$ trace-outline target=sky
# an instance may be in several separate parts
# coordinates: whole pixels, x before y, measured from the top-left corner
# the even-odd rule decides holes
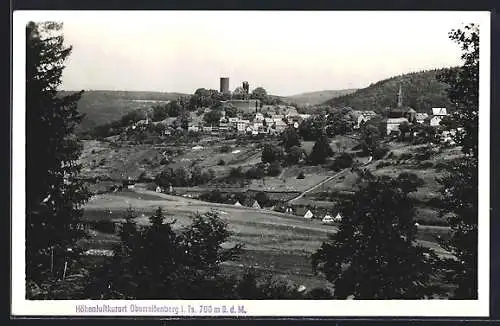
[[[479,23],[482,14],[477,12],[352,12],[312,11],[295,12],[277,11],[225,11],[178,11],[116,12],[70,12],[66,15],[57,16],[64,24],[63,30],[66,43],[73,46],[73,51],[66,63],[61,88],[67,90],[127,90],[193,93],[199,87],[219,89],[219,77],[229,77],[231,90],[241,85],[241,81],[248,81],[251,89],[262,86],[271,94],[284,96],[313,91],[366,87],[371,83],[403,73],[460,65],[460,47],[448,38],[449,31],[470,22]]]

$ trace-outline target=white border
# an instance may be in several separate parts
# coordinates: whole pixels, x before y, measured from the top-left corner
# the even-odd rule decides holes
[[[156,11],[35,11],[15,11],[13,19],[13,96],[12,211],[12,315],[97,316],[111,315],[116,316],[214,316],[218,314],[199,314],[187,313],[188,305],[195,307],[205,304],[214,306],[224,304],[228,306],[236,305],[244,305],[248,316],[345,316],[368,317],[379,316],[426,317],[485,317],[489,315],[489,226],[490,196],[489,192],[490,180],[489,176],[490,96],[490,12],[474,12],[476,18],[480,16],[480,81],[479,104],[480,108],[479,121],[479,221],[478,300],[413,300],[355,300],[318,300],[314,301],[276,300],[208,301],[204,300],[152,301],[84,301],[75,300],[59,301],[31,301],[25,300],[25,167],[25,64],[25,25],[30,20],[43,20],[84,19],[90,22],[95,16],[108,17],[112,15],[142,15],[161,16],[162,12]],[[137,304],[141,306],[151,304],[176,306],[183,309],[184,313],[132,313],[127,309],[128,313],[76,313],[75,307],[82,304],[119,306]],[[229,317],[243,315],[236,313],[219,315]],[[200,15],[206,12],[189,12],[190,15]],[[209,15],[218,15],[222,12],[210,11]]]

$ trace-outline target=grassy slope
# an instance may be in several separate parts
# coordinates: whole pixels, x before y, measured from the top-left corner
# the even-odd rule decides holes
[[[438,81],[435,76],[444,70],[440,69],[406,74],[383,80],[347,95],[336,97],[324,102],[324,104],[331,105],[336,107],[349,106],[357,110],[372,110],[381,112],[387,107],[395,107],[397,103],[397,96],[400,84],[403,92],[403,104],[410,106],[419,112],[426,112],[430,113],[432,107],[443,107],[452,108],[446,93],[446,85]]]
[[[186,94],[176,93],[152,92],[112,91],[91,90],[85,91],[78,104],[78,108],[80,112],[86,115],[78,129],[84,131],[88,130],[98,125],[104,124],[120,118],[125,114],[135,109],[149,107],[154,103],[150,102],[142,102],[139,100],[146,100],[163,101],[174,100],[182,96],[186,96]],[[62,91],[61,94],[67,94],[69,91]]]
[[[345,95],[350,94],[356,91],[356,89],[344,89],[340,90],[327,90],[312,92],[308,92],[285,97],[284,100],[301,105],[317,105],[322,103],[329,99]]]

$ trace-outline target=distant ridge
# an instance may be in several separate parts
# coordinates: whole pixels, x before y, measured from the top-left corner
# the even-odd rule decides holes
[[[449,100],[446,92],[448,85],[437,80],[437,76],[447,70],[457,68],[443,68],[405,74],[389,78],[375,83],[365,88],[360,89],[350,94],[332,98],[321,104],[337,107],[342,107],[346,106],[351,107],[356,110],[373,110],[379,112],[384,111],[386,107],[395,107],[397,104],[397,96],[400,84],[402,88],[403,98],[403,105],[412,107],[419,112],[425,112],[430,113],[432,107],[446,107],[453,110],[453,105]]]
[[[356,89],[342,89],[340,90],[326,90],[302,93],[290,96],[284,97],[283,96],[283,100],[291,103],[295,103],[298,105],[308,106],[312,106],[320,104],[324,102],[329,99],[345,95],[350,94],[356,91]]]
[[[156,101],[166,101],[175,100],[181,97],[190,95],[176,92],[159,92],[137,91],[121,91],[99,90],[86,90],[78,103],[78,110],[86,116],[79,126],[77,131],[87,131],[97,126],[117,120],[127,113],[137,109],[149,107]],[[62,95],[75,92],[65,90],[60,92]]]

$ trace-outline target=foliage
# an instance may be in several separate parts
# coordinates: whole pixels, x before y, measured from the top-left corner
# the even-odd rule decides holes
[[[257,99],[264,103],[265,102],[267,102],[267,91],[262,87],[257,87],[251,92],[250,97],[252,99]]]
[[[163,187],[167,187],[171,185],[175,187],[193,186],[207,183],[209,181],[215,178],[215,172],[210,169],[202,169],[198,166],[194,166],[193,168],[181,167],[176,168],[175,171],[172,167],[167,167],[155,177],[155,181],[158,185]]]
[[[80,220],[82,213],[81,206],[89,199],[89,193],[79,178],[81,166],[77,161],[81,151],[81,145],[73,134],[75,128],[83,117],[77,110],[77,103],[84,91],[62,96],[56,91],[60,84],[65,62],[72,50],[71,46],[65,46],[62,32],[62,24],[52,22],[38,23],[29,22],[26,27],[26,146],[27,150],[26,155],[26,279],[37,282],[50,277],[59,277],[62,273],[65,261],[71,263],[74,258],[68,255],[67,248],[72,248],[77,240],[86,234],[76,227]]]
[[[405,140],[405,136],[409,131],[410,133],[411,129],[410,124],[406,121],[405,121],[400,124],[399,125],[398,127],[401,134],[401,141],[403,141]]]
[[[268,144],[265,144],[262,152],[262,156],[261,158],[263,163],[272,163],[278,161],[278,162],[282,160],[284,155],[283,151],[281,148],[271,144],[267,143]]]
[[[219,110],[210,110],[210,111],[204,114],[203,119],[208,125],[211,125],[218,126],[221,118],[222,118],[222,112]]]
[[[300,135],[304,140],[309,141],[315,141],[319,139],[324,132],[326,125],[326,120],[324,116],[320,115],[316,115],[302,121],[299,126],[298,131]]]
[[[304,179],[305,177],[305,175],[303,171],[301,171],[297,177],[297,179]]]
[[[332,137],[336,135],[344,135],[352,131],[356,123],[355,117],[351,108],[345,107],[344,108],[338,109],[329,110],[328,118],[326,131],[328,136]]]
[[[285,150],[286,151],[288,152],[288,150],[295,146],[296,146],[300,147],[301,145],[299,134],[296,132],[295,128],[291,127],[288,127],[282,132],[281,137],[281,143]]]
[[[328,137],[327,136],[323,134],[318,139],[315,143],[310,154],[309,153],[308,159],[309,163],[314,164],[323,164],[325,163],[327,158],[333,155],[333,151],[330,146],[330,142]]]
[[[235,259],[242,248],[239,244],[225,250],[222,245],[231,235],[227,228],[227,224],[219,218],[217,214],[210,212],[203,215],[196,215],[190,225],[180,232],[174,232],[172,226],[176,221],[165,222],[163,211],[159,207],[151,218],[151,225],[141,229],[135,223],[136,216],[130,209],[120,234],[121,244],[115,248],[113,259],[95,271],[91,276],[91,281],[87,289],[87,295],[92,298],[109,299],[154,299],[203,297],[205,292],[216,283],[229,292],[227,288],[221,284],[221,279],[217,277],[222,262]]]
[[[353,163],[353,158],[351,154],[347,153],[341,153],[341,154],[337,156],[332,164],[331,163],[330,169],[334,170],[335,171],[339,171],[343,169],[351,167]]]
[[[267,175],[275,177],[280,175],[282,171],[281,165],[279,161],[273,161],[269,166],[267,170]]]
[[[400,84],[405,94],[404,104],[413,108],[418,112],[425,112],[430,113],[431,107],[442,107],[453,108],[453,105],[448,98],[446,92],[448,85],[435,77],[449,69],[439,69],[405,74],[380,81],[373,84],[366,88],[360,89],[353,93],[328,100],[323,104],[335,107],[351,107],[356,110],[373,110],[377,112],[384,112],[385,108],[389,107],[393,108],[397,106],[397,94]]]
[[[285,161],[287,165],[291,165],[298,164],[303,158],[307,157],[305,150],[298,146],[292,146],[288,151],[285,156]]]
[[[327,279],[335,285],[334,298],[343,299],[350,297],[357,299],[416,299],[429,297],[437,290],[429,286],[430,276],[434,273],[433,266],[435,255],[432,251],[416,245],[415,241],[416,229],[414,225],[414,208],[408,194],[415,191],[419,184],[412,176],[402,175],[395,179],[374,176],[369,172],[361,172],[359,183],[360,188],[353,197],[345,200],[340,204],[340,209],[344,216],[338,233],[329,236],[329,240],[323,243],[319,250],[312,255],[313,268],[324,273]]]
[[[439,78],[449,84],[448,94],[451,101],[459,108],[450,118],[455,120],[455,124],[464,127],[464,132],[456,134],[455,139],[456,143],[461,146],[465,157],[454,161],[445,168],[446,172],[445,176],[437,181],[442,185],[443,207],[441,216],[449,215],[448,220],[451,227],[451,236],[449,240],[442,242],[442,246],[454,254],[458,260],[444,260],[444,268],[448,270],[447,279],[458,286],[453,296],[458,299],[475,299],[478,295],[477,290],[478,282],[477,278],[478,242],[478,112],[479,60],[479,29],[477,25],[471,24],[465,26],[463,30],[451,30],[450,39],[458,43],[462,50],[463,66],[456,70],[444,74]]]

